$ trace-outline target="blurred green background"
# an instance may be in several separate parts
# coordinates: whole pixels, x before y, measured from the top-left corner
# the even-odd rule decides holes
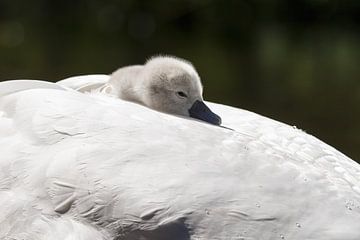
[[[222,0],[115,1],[85,0],[38,1],[0,0],[0,80],[25,78],[55,81],[73,75],[97,73],[109,73],[121,66],[142,63],[152,55],[161,53],[175,55],[190,60],[196,66],[205,86],[205,99],[244,108],[298,127],[332,145],[356,160],[360,159],[360,69],[360,0],[234,0],[230,1]]]

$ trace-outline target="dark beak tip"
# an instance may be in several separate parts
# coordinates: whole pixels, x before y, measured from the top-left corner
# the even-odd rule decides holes
[[[218,114],[217,117],[218,117],[216,125],[220,125],[219,126],[222,124],[222,120],[220,116],[219,118]]]
[[[222,124],[222,120],[219,116],[215,114],[215,118],[212,124],[220,126]]]

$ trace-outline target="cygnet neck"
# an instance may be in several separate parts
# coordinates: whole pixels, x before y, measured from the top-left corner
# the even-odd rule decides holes
[[[110,94],[124,100],[135,102],[142,104],[145,104],[142,98],[143,78],[141,74],[144,67],[143,65],[135,65],[121,68],[116,71],[112,74],[108,84],[111,87]]]

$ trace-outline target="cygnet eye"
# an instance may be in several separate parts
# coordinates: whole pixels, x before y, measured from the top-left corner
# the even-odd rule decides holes
[[[180,91],[176,92],[177,95],[182,98],[187,98],[188,97],[186,93],[182,91]]]

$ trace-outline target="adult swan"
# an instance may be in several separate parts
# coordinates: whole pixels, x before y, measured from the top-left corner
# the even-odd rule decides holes
[[[84,94],[64,88],[59,85],[34,81],[12,81],[0,83],[0,203],[2,207],[0,215],[0,239],[64,239],[173,240],[244,239],[248,240],[277,239],[360,240],[360,166],[333,148],[300,130],[244,110],[209,103],[209,107],[222,117],[223,125],[234,131],[199,121],[161,113],[137,104],[96,94]]]

